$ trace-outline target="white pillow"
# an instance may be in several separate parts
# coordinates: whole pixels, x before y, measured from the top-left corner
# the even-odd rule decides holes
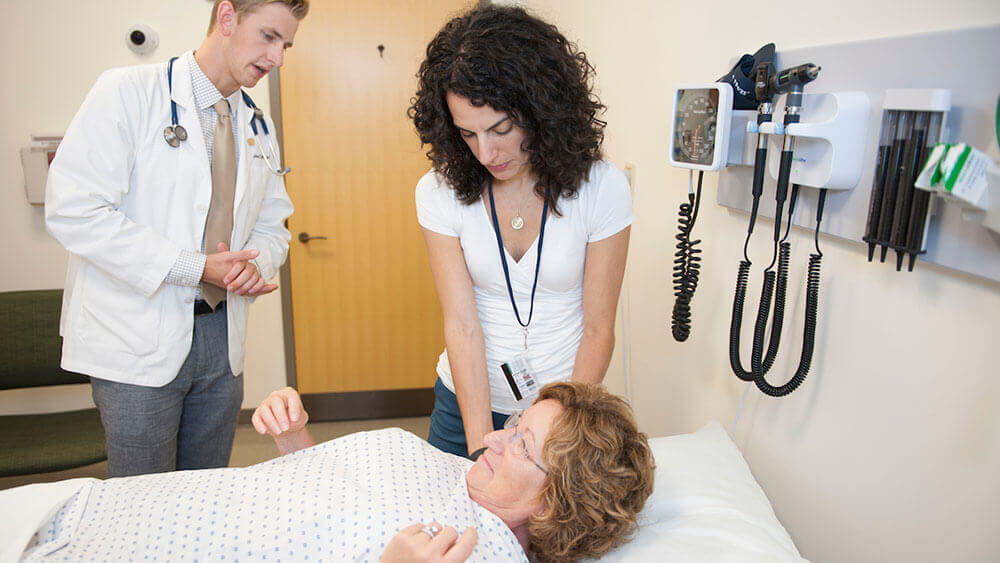
[[[754,479],[740,452],[719,423],[712,421],[695,433],[649,439],[656,464],[654,491],[639,518],[639,528],[632,541],[610,552],[601,561],[627,561],[734,562],[804,562],[790,536],[777,519],[766,496]]]

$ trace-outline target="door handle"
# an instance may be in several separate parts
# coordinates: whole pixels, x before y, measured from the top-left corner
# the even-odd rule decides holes
[[[326,240],[328,238],[325,236],[311,236],[305,232],[300,232],[298,235],[298,240],[303,243],[307,243],[311,240],[318,239]]]

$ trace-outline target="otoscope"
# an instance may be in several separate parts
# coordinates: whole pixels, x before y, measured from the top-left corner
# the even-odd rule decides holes
[[[739,355],[743,308],[751,263],[749,256],[749,244],[756,218],[763,187],[767,153],[766,134],[760,126],[773,120],[773,100],[774,95],[787,94],[785,125],[799,121],[802,87],[816,78],[819,68],[812,64],[800,65],[777,73],[773,65],[768,61],[757,66],[755,87],[757,96],[761,102],[758,109],[758,137],[755,157],[754,176],[751,193],[753,198],[747,236],[744,247],[744,258],[739,267],[730,334],[730,361],[733,372],[744,381],[755,380],[754,373],[743,368]],[[765,293],[762,297],[757,319],[758,326],[766,327],[766,321],[769,314],[772,292],[776,291],[775,298],[776,307],[772,320],[771,338],[767,355],[762,361],[761,370],[763,374],[769,370],[776,356],[783,322],[783,313],[790,245],[784,242],[787,232],[778,250],[782,209],[786,198],[793,146],[786,135],[781,159],[784,181],[779,173],[779,187],[776,192],[775,255],[778,259],[778,281],[775,289],[774,259],[765,271]],[[792,211],[798,190],[794,188],[789,213],[789,232]]]
[[[799,365],[793,378],[784,385],[778,387],[772,386],[764,379],[766,362],[769,369],[777,354],[781,336],[790,249],[790,244],[786,240],[790,229],[799,187],[794,184],[788,211],[788,229],[784,237],[781,236],[781,219],[783,206],[788,193],[794,149],[795,136],[787,134],[788,125],[800,122],[803,88],[818,77],[820,67],[807,63],[780,72],[775,80],[775,93],[786,93],[786,103],[783,123],[786,131],[781,156],[775,198],[776,202],[774,236],[774,249],[771,263],[765,270],[765,277],[757,323],[755,327],[751,363],[755,383],[760,390],[771,396],[782,396],[788,394],[800,385],[810,365],[816,320],[816,307],[818,300],[819,267],[822,254],[819,250],[818,233],[827,191],[821,190],[817,209],[816,254],[811,255],[809,268],[803,350]],[[776,274],[772,269],[778,261],[778,288],[774,296],[772,326],[766,359],[762,358],[764,335],[771,296]]]
[[[776,77],[774,89],[776,94],[786,93],[786,104],[784,118],[784,125],[786,129],[790,124],[799,122],[802,103],[803,86],[816,79],[820,70],[818,66],[811,63],[806,63],[780,72]],[[795,136],[785,134],[779,167],[779,172],[776,190],[776,205],[774,242],[779,242],[781,212],[787,195],[791,169]]]
[[[791,392],[800,384],[811,360],[813,335],[815,330],[815,296],[818,292],[818,259],[815,254],[810,261],[810,271],[807,295],[806,343],[803,348],[803,357],[795,377],[783,386],[774,388],[763,379],[776,357],[781,335],[790,248],[787,239],[798,191],[798,185],[793,186],[789,210],[788,226],[785,236],[781,237],[781,217],[788,191],[794,148],[794,137],[785,134],[780,162],[776,198],[774,249],[771,263],[765,271],[765,277],[755,329],[750,373],[743,369],[739,354],[740,327],[750,265],[748,247],[763,184],[763,164],[766,160],[766,143],[764,134],[759,132],[752,192],[754,198],[743,260],[739,268],[730,335],[730,363],[735,374],[744,381],[754,381],[763,392],[773,396],[781,396]],[[774,75],[773,66],[759,65],[757,71],[758,98],[762,100],[759,110],[758,126],[771,120],[773,109],[770,100],[776,94],[786,94],[784,126],[799,122],[803,87],[817,77],[820,68],[810,63],[784,70]],[[767,355],[763,357],[764,334],[774,295],[774,313]],[[818,226],[826,193],[821,191],[817,221]],[[775,289],[774,262],[778,262],[777,285]]]

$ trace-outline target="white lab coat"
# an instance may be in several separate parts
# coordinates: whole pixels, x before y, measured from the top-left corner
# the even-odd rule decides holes
[[[179,121],[190,137],[176,149],[165,142],[163,133],[171,118],[165,63],[108,70],[98,79],[67,130],[48,174],[45,211],[47,230],[70,252],[60,327],[63,340],[62,368],[108,380],[158,388],[172,381],[189,352],[192,340],[194,288],[167,284],[164,280],[182,250],[200,252],[212,188],[210,166],[193,96],[189,67],[183,56],[173,64],[173,99],[177,104]],[[256,248],[261,254],[255,261],[263,277],[271,279],[286,258],[290,236],[283,223],[293,210],[282,179],[268,170],[257,146],[249,146],[251,113],[237,93],[229,99],[237,120],[238,161],[232,249]],[[234,375],[242,373],[247,312],[252,299],[231,294],[227,297],[229,360]]]

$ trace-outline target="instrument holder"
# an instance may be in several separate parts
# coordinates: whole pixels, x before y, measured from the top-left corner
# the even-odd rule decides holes
[[[801,121],[784,126],[781,122],[773,121],[759,125],[751,120],[746,123],[746,132],[755,134],[759,131],[768,135],[772,150],[768,163],[769,174],[774,178],[778,177],[781,146],[785,135],[796,137],[795,160],[791,168],[790,183],[804,186],[834,190],[851,190],[858,184],[864,157],[870,107],[868,95],[863,92],[832,92],[834,93],[803,94]],[[776,104],[775,113],[783,113],[785,102],[783,97]],[[745,139],[754,138],[748,134]]]

